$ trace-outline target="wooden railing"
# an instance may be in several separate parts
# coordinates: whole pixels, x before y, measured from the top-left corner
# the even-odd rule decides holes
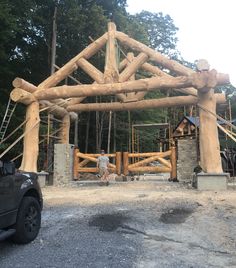
[[[176,179],[177,177],[176,154],[176,149],[175,147],[171,147],[171,149],[165,152],[161,152],[139,153],[132,153],[124,152],[123,155],[123,171],[124,175],[128,175],[130,172],[135,173],[151,172],[160,173],[170,173],[170,178],[172,179]],[[156,165],[151,165],[154,161]],[[157,164],[158,161],[158,166]]]
[[[97,158],[102,154],[87,154],[79,152],[79,149],[75,149],[74,152],[74,179],[78,179],[78,174],[81,173],[98,173],[99,171],[97,167],[96,168]],[[117,153],[109,154],[105,154],[105,156],[109,157],[111,162],[114,162],[110,159],[114,159],[115,164],[109,163],[108,167],[110,171],[115,173],[119,175],[121,174],[121,152],[115,152]]]
[[[117,152],[112,154],[104,154],[109,158],[115,160],[109,162],[114,162],[114,164],[110,163],[108,167],[110,171],[120,175],[122,170],[124,175],[128,175],[130,173],[144,173],[148,172],[161,173],[170,173],[170,179],[177,179],[176,151],[176,147],[171,147],[171,149],[165,152],[134,153],[123,152],[123,168],[122,166],[122,162],[121,160],[122,156],[121,152]],[[74,149],[74,179],[78,179],[78,173],[98,173],[99,171],[97,167],[96,168],[97,159],[101,154],[87,154],[79,152],[79,149]],[[150,164],[153,163],[153,165]]]

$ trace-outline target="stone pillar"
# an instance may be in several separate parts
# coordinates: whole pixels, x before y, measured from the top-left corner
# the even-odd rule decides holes
[[[178,146],[177,150],[178,154],[177,161],[177,177],[180,182],[191,182],[191,178],[193,173],[194,168],[198,165],[197,156],[197,148],[196,139],[191,139],[188,138],[184,139],[179,139],[178,142]]]
[[[56,185],[64,185],[70,183],[73,179],[73,155],[74,145],[68,144],[55,144],[54,149],[54,167],[53,184]]]

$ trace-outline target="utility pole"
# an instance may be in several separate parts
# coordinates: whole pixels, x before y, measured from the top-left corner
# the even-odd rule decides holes
[[[51,53],[51,73],[52,75],[55,71],[56,52],[56,48],[57,26],[56,20],[57,14],[57,6],[55,6],[54,11],[53,19],[52,36]]]

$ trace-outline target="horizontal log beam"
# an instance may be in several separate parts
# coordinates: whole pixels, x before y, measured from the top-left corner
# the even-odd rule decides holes
[[[171,107],[184,106],[197,104],[198,100],[198,98],[193,96],[178,96],[174,97],[171,97],[156,99],[143,100],[135,102],[122,103],[118,102],[112,103],[97,103],[81,104],[71,105],[67,107],[67,110],[70,111],[84,112],[85,111],[111,111],[134,110],[140,110],[156,108]],[[217,103],[224,103],[226,102],[225,95],[223,94],[215,94],[217,101]]]
[[[132,92],[137,91],[152,91],[158,89],[162,89],[185,88],[191,86],[199,87],[199,89],[208,87],[209,83],[208,77],[212,78],[211,77],[212,71],[204,73],[195,73],[190,76],[183,76],[167,78],[165,77],[155,77],[147,79],[142,79],[134,81],[129,81],[121,83],[101,84],[81,85],[67,86],[67,85],[46,89],[38,90],[34,93],[33,93],[36,98],[40,100],[43,99],[68,98],[75,97],[79,97],[105,95],[111,95],[115,94]],[[220,80],[221,84],[227,84],[229,81],[229,76],[225,75],[224,79]],[[218,81],[215,82],[219,85]]]
[[[166,73],[160,69],[156,66],[154,66],[148,63],[145,63],[140,67],[144,70],[152,74],[162,77],[172,77],[172,76]],[[190,88],[178,89],[175,90],[177,91],[186,94],[190,95],[197,96],[197,90],[195,88],[191,87]]]
[[[171,171],[171,169],[167,167],[162,166],[150,167],[152,166],[144,167],[138,167],[130,168],[128,165],[128,170],[132,172],[154,172],[161,173],[159,172],[167,173]]]
[[[91,167],[79,167],[77,170],[77,172],[82,173],[84,172],[89,173],[98,173],[99,171],[99,169],[94,167],[95,168]],[[108,169],[111,169],[109,170],[115,171],[115,168],[112,167]]]
[[[36,91],[37,89],[38,88],[34,85],[28,82],[21,78],[18,77],[14,79],[12,83],[12,85],[16,88],[20,88],[30,93],[32,93]]]
[[[166,157],[171,155],[171,151],[169,149],[168,151],[162,152],[156,152],[140,153],[129,153],[128,156],[129,158],[134,157],[148,157],[155,156],[162,157]]]
[[[38,100],[30,93],[20,88],[15,88],[10,94],[11,99],[15,102],[20,102],[26,105],[28,105]]]

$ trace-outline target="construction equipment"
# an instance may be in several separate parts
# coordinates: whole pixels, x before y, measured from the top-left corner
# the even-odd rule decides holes
[[[1,142],[4,138],[9,124],[12,116],[15,110],[17,103],[14,102],[10,99],[12,98],[9,98],[5,114],[3,118],[2,123],[0,129],[0,140]]]

